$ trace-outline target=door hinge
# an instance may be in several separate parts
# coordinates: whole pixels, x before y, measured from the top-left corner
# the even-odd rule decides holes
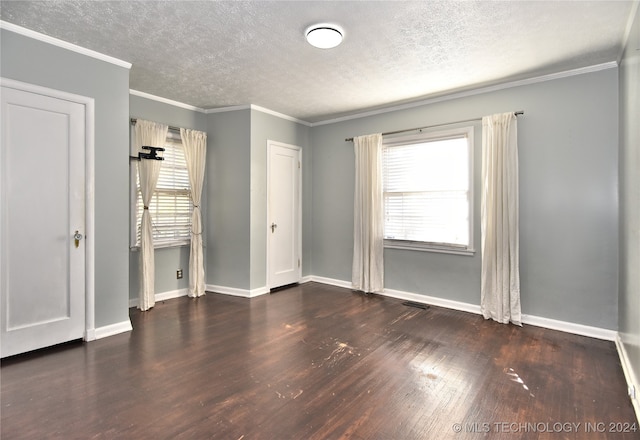
[[[299,160],[298,165],[299,170],[301,167],[301,163]]]
[[[298,267],[299,269],[301,265],[301,261],[299,258],[298,260]]]

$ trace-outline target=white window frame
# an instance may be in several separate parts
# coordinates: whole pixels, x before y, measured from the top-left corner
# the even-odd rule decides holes
[[[466,246],[447,243],[438,243],[391,239],[384,239],[384,248],[413,250],[420,251],[455,254],[462,255],[475,255],[474,227],[475,223],[474,208],[474,126],[466,126],[464,127],[455,128],[444,130],[434,130],[417,134],[400,136],[383,139],[383,149],[396,146],[407,145],[425,142],[458,138],[462,136],[466,138],[468,147],[469,197],[469,244]]]
[[[130,168],[130,250],[139,250],[140,246],[137,239],[137,232],[139,225],[137,215],[137,198],[138,194],[137,177],[138,170],[137,163],[132,160],[132,164]],[[182,238],[174,240],[166,240],[158,242],[154,241],[154,249],[188,246],[190,244],[190,238]],[[167,134],[167,141],[177,141],[183,143],[180,134],[169,130]],[[131,132],[132,152],[134,148],[133,141],[135,134],[133,126]],[[190,196],[190,211],[193,212],[193,205],[191,201]],[[161,151],[160,155],[164,154]]]

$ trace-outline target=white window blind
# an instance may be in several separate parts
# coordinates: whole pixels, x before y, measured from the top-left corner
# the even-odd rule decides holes
[[[182,143],[179,139],[167,139],[165,146],[165,151],[161,153],[164,159],[161,163],[161,168],[157,184],[149,208],[152,219],[153,238],[155,247],[162,247],[186,244],[190,241],[191,218],[193,207],[191,201],[188,174]],[[140,246],[140,224],[143,207],[138,177],[136,172],[136,241],[135,246]]]
[[[431,244],[436,246],[467,250],[471,248],[471,146],[467,128],[456,134],[433,138],[413,138],[408,141],[384,145],[383,153],[384,230],[385,240]]]

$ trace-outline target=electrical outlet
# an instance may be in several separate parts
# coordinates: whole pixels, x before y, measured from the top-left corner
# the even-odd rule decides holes
[[[183,277],[183,271],[182,269],[178,269],[176,275],[177,275],[177,279],[182,279]]]

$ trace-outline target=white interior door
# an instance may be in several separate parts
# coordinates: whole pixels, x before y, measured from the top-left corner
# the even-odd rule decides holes
[[[3,86],[1,100],[2,126],[0,166],[1,218],[0,253],[1,327],[0,355],[4,357],[83,337],[85,326],[85,240],[79,236],[85,233],[85,106],[77,103]]]
[[[301,216],[300,205],[301,167],[300,163],[301,151],[299,147],[268,141],[268,278],[268,287],[273,288],[298,282],[301,278]]]

